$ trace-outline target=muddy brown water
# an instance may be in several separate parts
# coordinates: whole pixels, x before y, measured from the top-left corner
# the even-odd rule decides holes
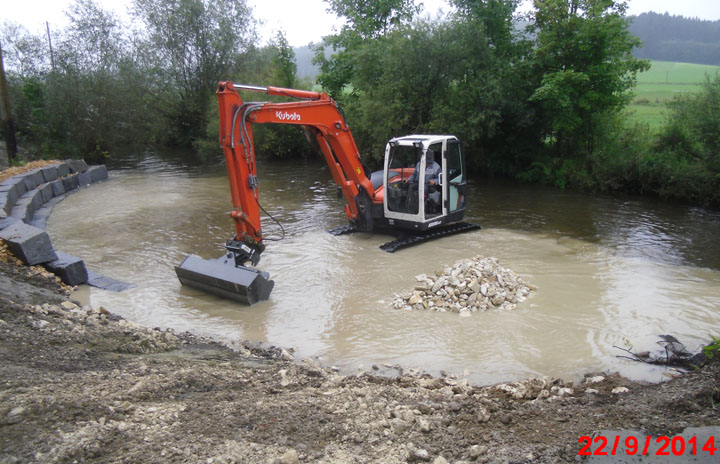
[[[468,375],[473,383],[490,383],[546,375],[574,379],[589,371],[617,371],[630,378],[657,381],[669,375],[664,369],[622,360],[616,346],[641,351],[659,349],[657,335],[670,333],[694,350],[720,332],[720,213],[646,199],[590,196],[507,182],[474,181],[470,188],[467,219],[482,225],[482,230],[446,238],[389,254],[377,248],[392,237],[364,233],[334,237],[325,231],[345,223],[342,204],[336,199],[336,188],[326,167],[315,162],[261,164],[259,172],[262,205],[285,226],[286,239],[269,243],[258,267],[269,272],[276,283],[270,300],[248,308],[180,286],[173,269],[189,252],[209,259],[221,255],[223,241],[233,234],[228,185],[223,165],[202,168],[172,164],[152,156],[131,168],[112,170],[111,180],[81,191],[57,205],[46,228],[60,250],[83,257],[90,268],[113,277],[135,283],[137,287],[122,294],[81,287],[79,297],[145,325],[187,330],[232,342],[244,338],[296,349],[297,357],[315,357],[348,373],[385,364]],[[477,313],[466,319],[456,314],[394,310],[390,306],[394,294],[412,288],[416,274],[428,273],[473,255],[492,256],[536,286],[537,292],[514,311]],[[265,235],[279,235],[279,228],[264,218]]]

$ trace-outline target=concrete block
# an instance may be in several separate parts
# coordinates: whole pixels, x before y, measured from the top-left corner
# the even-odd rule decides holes
[[[91,180],[90,176],[87,171],[77,174],[78,186],[80,187],[84,187],[88,186],[91,182]]]
[[[3,219],[0,219],[0,231],[18,222],[21,222],[21,220],[17,218],[11,216]]]
[[[37,188],[27,193],[20,199],[29,197],[32,198],[33,211],[36,211],[41,208],[44,203],[43,196],[41,188]]]
[[[55,180],[58,178],[58,174],[57,165],[51,165],[40,169],[41,172],[44,180],[44,182],[50,182]]]
[[[84,160],[80,159],[80,160],[71,159],[65,161],[69,166],[72,173],[80,173],[85,172],[88,168],[88,166]]]
[[[135,284],[120,281],[100,274],[92,270],[88,270],[88,285],[110,291],[121,292],[135,287]]]
[[[40,193],[41,191],[42,203],[44,204],[48,202],[49,200],[53,198],[53,191],[52,186],[50,183],[46,183],[39,187]]]
[[[19,192],[20,189],[14,185],[10,186],[0,186],[0,196],[6,196],[6,202],[9,206],[7,207],[11,208],[17,200],[25,191]],[[21,182],[17,185],[22,185],[24,191],[24,182]]]
[[[12,209],[10,216],[17,218],[25,222],[29,222],[34,214],[35,210],[33,203],[33,197],[23,197],[17,201]]]
[[[36,175],[35,171],[29,171],[29,172],[21,176],[25,184],[25,188],[26,192],[34,189],[42,183],[42,175],[38,170],[37,174],[39,174],[39,179]],[[40,180],[40,182],[37,181]]]
[[[32,265],[44,263],[57,260],[58,258],[53,248],[48,235],[45,231],[28,225],[21,222],[18,222],[0,231],[0,237],[6,241],[10,251],[27,265]]]
[[[15,201],[11,202],[7,192],[0,192],[0,215],[4,213],[6,218],[11,211]]]
[[[14,187],[17,189],[18,196],[23,194],[26,190],[24,187],[24,180],[22,176],[14,176],[7,179],[0,183],[0,189],[4,189]]]
[[[26,224],[42,229],[46,229],[46,224],[52,212],[54,207],[63,197],[63,196],[52,198],[49,202],[45,203],[41,208],[35,211],[31,220]]]
[[[17,176],[5,180],[5,181],[0,184],[0,192],[8,192],[8,197],[12,199],[13,204],[17,199],[27,191],[24,180],[24,178]]]
[[[36,211],[41,208],[44,203],[42,191],[37,188],[26,193],[18,199],[12,209],[10,215],[21,219],[26,222],[29,222]]]
[[[46,208],[45,206],[39,210],[35,212],[31,220],[27,224],[40,229],[46,229],[47,220],[53,208]]]
[[[70,174],[70,166],[66,163],[64,162],[58,165],[57,164],[57,169],[58,177],[62,177],[66,176]]]
[[[90,175],[91,183],[96,183],[108,179],[108,173],[107,168],[103,165],[98,165],[94,166],[90,166],[86,172]]]
[[[65,189],[66,194],[67,193],[79,187],[77,176],[76,174],[71,174],[67,176],[62,178],[63,185]]]
[[[58,179],[48,184],[51,185],[53,196],[56,197],[64,194],[65,190],[64,185],[62,179]]]
[[[69,285],[78,285],[86,283],[88,280],[88,272],[82,259],[76,257],[71,255],[59,252],[56,252],[58,259],[45,264],[46,269],[59,277],[65,283]]]
[[[5,189],[10,187],[16,183],[18,181],[16,177],[10,177],[0,182],[0,189],[6,190]]]

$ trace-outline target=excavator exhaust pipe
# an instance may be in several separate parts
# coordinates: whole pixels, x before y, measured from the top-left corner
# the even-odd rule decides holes
[[[231,299],[248,305],[267,300],[274,286],[274,281],[270,279],[268,273],[252,268],[236,265],[235,260],[231,255],[212,260],[206,260],[194,255],[188,255],[180,265],[175,267],[176,272],[181,284],[207,292],[223,298]]]

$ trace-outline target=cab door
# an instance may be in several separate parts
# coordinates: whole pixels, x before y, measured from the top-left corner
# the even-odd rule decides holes
[[[467,183],[462,145],[457,139],[450,139],[446,141],[446,147],[443,160],[444,176],[448,181],[445,187],[447,193],[446,197],[446,208],[447,214],[451,214],[455,212],[464,210],[465,204],[465,192]]]
[[[386,149],[384,176],[384,215],[393,224],[394,219],[419,224],[424,221],[424,205],[421,200],[424,194],[425,157],[421,142],[409,143],[390,142]]]

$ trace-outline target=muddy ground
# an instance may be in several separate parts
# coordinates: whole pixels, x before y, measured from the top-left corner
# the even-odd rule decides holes
[[[0,262],[0,462],[136,462],[249,463],[480,462],[576,462],[579,448],[578,437],[603,429],[629,428],[655,434],[671,435],[689,426],[718,425],[720,368],[716,362],[662,384],[644,384],[605,374],[587,376],[598,382],[566,383],[558,379],[534,379],[519,383],[480,387],[450,377],[438,378],[409,373],[392,378],[366,375],[343,377],[310,361],[296,362],[286,350],[245,344],[235,351],[205,338],[141,327],[100,308],[78,307],[53,278],[28,272],[28,268]],[[627,387],[626,393],[611,393],[619,387]]]

